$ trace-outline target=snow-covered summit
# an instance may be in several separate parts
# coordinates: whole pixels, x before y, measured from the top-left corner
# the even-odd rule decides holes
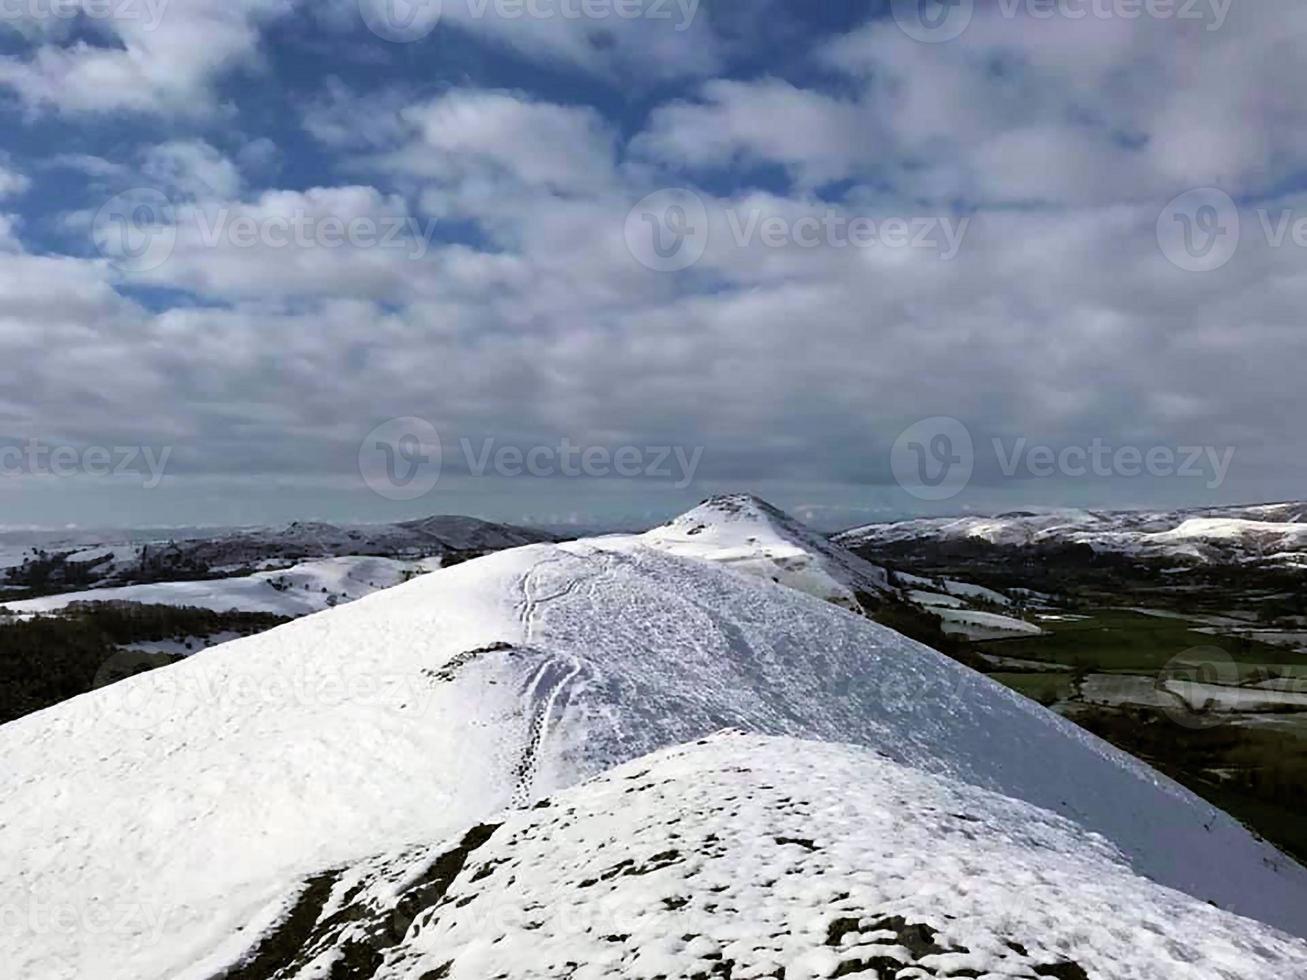
[[[740,570],[757,575],[855,610],[860,608],[859,593],[875,596],[889,588],[885,571],[839,547],[764,500],[749,494],[732,494],[712,497],[692,510],[640,536],[645,544],[669,553],[732,565]]]

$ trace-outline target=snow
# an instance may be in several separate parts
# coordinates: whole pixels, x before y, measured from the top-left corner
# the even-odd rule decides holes
[[[946,595],[941,593],[919,590],[910,590],[907,594],[908,601],[927,608],[965,608],[965,600],[956,596]]]
[[[1274,691],[1307,693],[1307,675],[1298,673],[1290,676],[1272,678],[1249,686],[1264,690]]]
[[[833,865],[822,880],[892,877],[920,862],[915,888],[933,880],[932,902],[964,902],[984,869],[1040,894],[1035,866],[1055,859],[1040,841],[1119,855],[1120,873],[1146,876],[1197,899],[1174,898],[1180,920],[1205,901],[1307,935],[1307,873],[1231,819],[1150,768],[1003,687],[882,626],[756,573],[767,559],[720,560],[732,537],[722,531],[700,559],[637,535],[528,546],[457,565],[127,680],[0,726],[0,783],[6,790],[0,829],[0,962],[23,980],[145,980],[204,975],[200,965],[231,959],[241,930],[251,942],[300,881],[412,845],[444,841],[514,805],[532,803],[635,758],[725,729],[867,746],[905,769],[866,799],[856,794],[858,769],[834,772],[855,826],[895,828],[889,813],[920,813],[922,838],[869,835],[870,847],[903,847],[894,865]],[[1005,796],[1013,819],[965,845],[1036,849],[1026,865],[967,861],[961,851],[941,851],[938,865],[923,841],[967,830],[913,803],[939,776]],[[635,975],[683,955],[672,939],[647,945]],[[1024,803],[1077,825],[1048,839]],[[1136,908],[1135,897],[1107,888],[1092,895],[1102,908]],[[844,803],[832,801],[802,816],[809,836]],[[1203,917],[1223,969],[1220,912]],[[1245,923],[1250,964],[1267,931]],[[472,940],[477,956],[497,956],[486,941]],[[1106,927],[1102,936],[1064,942],[1115,943]],[[533,940],[515,935],[505,951]],[[802,874],[785,887],[804,890]]]
[[[92,589],[0,604],[1,608],[17,613],[48,613],[58,611],[75,602],[100,602],[119,601],[205,608],[220,612],[231,610],[272,613],[294,617],[320,611],[336,603],[355,600],[376,591],[394,586],[411,577],[439,567],[440,558],[413,561],[368,557],[343,557],[303,562],[288,568],[258,572],[247,576],[191,581],[156,583],[110,588]]]
[[[1236,542],[1263,537],[1274,539],[1274,550],[1281,551],[1307,546],[1307,524],[1291,524],[1253,521],[1236,519],[1194,518],[1185,521],[1172,530],[1151,534],[1148,539],[1156,542],[1197,540],[1204,541],[1232,541]]]
[[[937,580],[923,577],[900,571],[894,571],[892,575],[893,580],[896,584],[928,590],[933,590],[939,587]]]
[[[1307,693],[1300,690],[1280,691],[1219,685],[1173,679],[1166,682],[1166,690],[1174,693],[1195,710],[1206,710],[1227,712],[1251,712],[1288,710],[1307,711]]]
[[[981,517],[977,516],[917,519],[886,524],[876,524],[853,528],[836,536],[836,541],[847,546],[868,543],[887,543],[924,538],[938,538],[944,540],[975,539],[998,545],[1018,546],[1030,544],[1037,539],[1084,526],[1093,526],[1101,520],[1100,515],[1078,510],[1066,510],[1037,514],[1002,515],[995,517]]]
[[[1098,673],[1087,676],[1081,684],[1082,696],[1087,702],[1108,705],[1132,705],[1226,712],[1307,711],[1307,695],[1302,678],[1281,678],[1243,687],[1139,675]]]
[[[1307,505],[1299,503],[1157,513],[1138,511],[1104,513],[1081,511],[921,519],[853,528],[834,537],[836,542],[848,547],[889,545],[916,542],[982,542],[999,547],[1018,548],[1080,544],[1105,552],[1155,559],[1203,563],[1234,560],[1296,561],[1307,548],[1307,526],[1302,517]]]
[[[714,497],[665,525],[641,535],[643,544],[673,554],[733,565],[739,569],[856,610],[860,608],[856,593],[880,594],[889,588],[887,572],[832,544],[759,498],[744,493]]]
[[[1159,678],[1152,676],[1098,673],[1085,676],[1080,688],[1083,699],[1090,703],[1117,706],[1125,704],[1175,709],[1185,707],[1180,698],[1160,685]]]
[[[1012,600],[1006,595],[991,589],[971,583],[950,580],[945,582],[945,587],[950,594],[970,599],[993,603],[1002,606],[1008,606],[1012,604]]]
[[[352,944],[370,941],[381,957],[376,980],[437,976],[458,980],[510,977],[634,980],[702,976],[799,980],[847,974],[928,978],[963,975],[999,978],[1090,977],[1117,980],[1253,980],[1307,976],[1307,945],[1135,875],[1107,842],[1044,810],[896,764],[871,751],[850,746],[726,734],[645,757],[562,794],[541,808],[512,813],[468,854],[460,871],[401,934],[379,933],[374,924],[393,918],[395,873],[385,861],[365,869],[384,886],[353,900],[362,924],[318,929],[317,965]],[[288,971],[288,980],[324,975],[307,968]]]
[[[1302,652],[1307,652],[1307,631],[1254,630],[1248,633],[1252,638],[1265,643],[1293,648]]]
[[[949,609],[940,607],[931,609],[942,619],[942,628],[947,633],[959,634],[975,640],[996,639],[1020,635],[1039,635],[1044,632],[1039,626],[1011,617],[989,612],[964,609]]]
[[[979,653],[980,658],[993,665],[1010,670],[1025,672],[1038,672],[1055,673],[1072,672],[1075,668],[1071,666],[1053,662],[1001,656],[985,653]]]

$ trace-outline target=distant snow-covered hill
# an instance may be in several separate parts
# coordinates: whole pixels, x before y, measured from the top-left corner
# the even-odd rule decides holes
[[[336,525],[320,522],[294,522],[282,528],[248,528],[211,536],[150,541],[116,540],[112,532],[96,535],[97,540],[61,548],[49,546],[17,555],[10,553],[3,563],[4,584],[11,589],[24,588],[46,594],[164,582],[182,582],[240,574],[273,562],[285,567],[296,560],[350,557],[380,557],[409,560],[440,556],[466,557],[526,544],[558,540],[551,533],[461,516],[435,516],[398,523],[369,525]]]
[[[264,612],[293,617],[320,611],[402,583],[412,577],[440,567],[441,557],[412,560],[351,556],[313,560],[242,576],[98,588],[0,604],[0,608],[17,614],[57,612],[76,602],[122,602],[206,608],[216,611]]]
[[[1307,503],[1285,503],[1169,512],[1095,512],[1075,510],[1035,514],[1020,513],[988,517],[931,518],[862,526],[836,535],[834,540],[845,547],[872,550],[926,544],[967,546],[1037,551],[1083,545],[1098,553],[1118,555],[1137,559],[1200,564],[1254,562],[1307,563]]]
[[[273,976],[304,948],[320,919],[341,912],[354,885],[399,895],[457,870],[432,844],[466,839],[471,830],[636,758],[730,728],[770,736],[855,744],[878,754],[828,765],[783,742],[765,759],[730,764],[778,773],[774,783],[746,775],[735,795],[715,777],[704,784],[722,834],[754,812],[745,791],[811,814],[809,833],[778,829],[770,838],[781,856],[828,849],[836,870],[855,860],[861,876],[795,864],[794,889],[811,873],[814,900],[850,914],[862,902],[867,916],[913,915],[932,902],[940,914],[922,921],[951,945],[988,949],[1001,938],[1026,948],[1030,968],[1072,957],[1075,938],[1050,911],[1042,934],[1018,913],[1005,923],[994,908],[968,925],[958,909],[1022,889],[1100,914],[1105,934],[1075,949],[1087,969],[1132,942],[1155,945],[1120,977],[1254,977],[1264,961],[1298,969],[1307,947],[1198,906],[1204,902],[1307,936],[1307,872],[1231,819],[1158,773],[1018,695],[887,629],[758,572],[760,560],[708,560],[638,535],[523,547],[467,562],[124,681],[0,727],[0,893],[23,906],[0,933],[0,961],[17,977],[109,980]],[[542,944],[558,926],[535,901],[573,873],[565,819],[591,792],[566,806],[519,814],[495,848],[557,830],[559,864],[510,889],[505,875],[488,883],[540,919]],[[451,918],[459,975],[539,976],[533,967],[504,965],[533,937],[514,934],[499,951]],[[617,822],[587,850],[586,861],[612,854],[621,869],[581,878],[608,882],[672,860],[640,849],[638,828]],[[632,779],[631,813],[679,834],[691,794],[676,805]],[[681,947],[640,940],[638,976],[677,975]],[[872,779],[865,795],[854,780],[845,804],[786,773],[791,758],[831,785],[853,775]],[[1168,909],[1195,929],[1171,949],[1134,910]],[[782,941],[816,975],[830,975],[861,917],[824,953]],[[629,961],[628,937],[611,940],[605,954],[581,947],[588,977]],[[731,544],[733,533],[701,515],[683,523],[686,538]],[[852,819],[904,820],[902,838],[853,831]],[[441,970],[384,973],[374,956],[348,976],[442,976]],[[668,903],[712,901],[674,891],[625,893]],[[304,976],[327,977],[337,953],[327,948]],[[381,866],[368,861],[413,847],[410,864]],[[417,921],[401,937],[425,957]],[[1245,943],[1242,961],[1226,951],[1230,935]],[[861,864],[867,848],[882,848],[882,863]],[[1195,901],[1136,882],[1140,874]],[[866,943],[885,938],[868,918]],[[51,929],[48,909],[73,926]],[[812,838],[812,850],[776,838]],[[706,935],[720,946],[731,929]]]

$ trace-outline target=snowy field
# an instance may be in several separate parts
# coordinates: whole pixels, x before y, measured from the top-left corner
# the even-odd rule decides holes
[[[1300,689],[1293,691],[1281,691],[1250,687],[1235,687],[1180,680],[1168,680],[1165,685],[1166,690],[1175,694],[1195,710],[1234,712],[1307,711],[1307,693]]]
[[[389,588],[440,566],[440,558],[413,561],[368,557],[342,557],[303,562],[287,568],[257,572],[251,575],[186,582],[169,582],[86,590],[0,604],[0,608],[16,613],[51,613],[78,601],[95,602],[119,601],[205,608],[220,612],[229,610],[272,613],[294,617],[324,610],[337,603],[352,601],[379,590]]]
[[[960,635],[973,640],[1000,639],[1015,636],[1041,635],[1043,631],[1039,626],[1005,615],[977,610],[932,607],[932,611],[941,617],[944,632]]]

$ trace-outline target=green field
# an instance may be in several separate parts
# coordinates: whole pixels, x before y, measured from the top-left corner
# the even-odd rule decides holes
[[[988,674],[991,678],[1033,700],[1045,705],[1067,698],[1073,693],[1073,684],[1071,675],[1065,672],[999,672]]]
[[[1307,671],[1307,658],[1287,648],[1231,637],[1218,636],[1197,631],[1194,624],[1182,618],[1168,618],[1121,610],[1102,610],[1075,622],[1050,622],[1041,624],[1049,631],[1046,635],[986,641],[976,645],[985,652],[1099,671],[1154,674],[1178,656],[1202,648],[1215,648],[1225,651],[1240,667],[1241,680],[1250,676],[1256,668],[1297,668],[1297,672]]]
[[[1185,665],[1220,661],[1220,657],[1202,650],[1221,649],[1237,667],[1218,677],[1224,683],[1267,675],[1307,677],[1307,657],[1284,647],[1198,632],[1194,621],[1109,609],[1095,612],[1083,620],[1046,622],[1047,635],[976,643],[976,648],[988,654],[1073,667],[1070,672],[999,671],[989,676],[1042,705],[1058,703],[1058,710],[1111,743],[1150,762],[1301,860],[1307,857],[1307,827],[1301,817],[1300,799],[1307,781],[1307,713],[1297,713],[1252,727],[1231,717],[1190,729],[1154,709],[1127,706],[1119,709],[1085,704],[1077,698],[1076,679],[1086,673],[1128,673],[1157,676],[1179,656]]]

